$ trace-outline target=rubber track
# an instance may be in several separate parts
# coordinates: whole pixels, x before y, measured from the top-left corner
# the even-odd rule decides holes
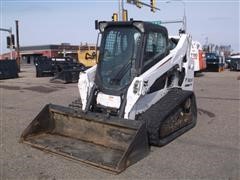
[[[77,110],[82,110],[82,105],[81,98],[79,98],[75,100],[70,104],[69,103],[69,107],[73,109],[79,111]]]
[[[162,146],[168,143],[168,142],[167,142],[163,144],[159,142],[159,129],[162,123],[176,113],[179,109],[181,105],[186,99],[192,95],[193,95],[193,92],[189,91],[185,91],[178,89],[174,88],[168,92],[166,96],[165,96],[161,99],[157,103],[153,105],[145,112],[140,116],[140,120],[142,120],[146,121],[149,139],[149,143],[152,145],[158,146]],[[170,142],[170,141],[174,139],[174,138],[168,141]]]

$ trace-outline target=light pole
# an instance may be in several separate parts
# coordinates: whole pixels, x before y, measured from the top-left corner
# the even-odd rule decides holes
[[[20,58],[21,60],[20,55],[20,51],[19,36],[19,21],[17,20],[15,20],[16,30],[16,44],[17,58],[16,59],[18,67],[19,73],[20,71]]]
[[[183,8],[184,11],[183,18],[183,29],[186,33],[187,29],[187,25],[186,10],[186,5],[185,1],[181,0],[168,0],[170,1],[166,1],[166,3],[170,3],[174,1],[178,1],[182,3],[183,5],[184,10]]]

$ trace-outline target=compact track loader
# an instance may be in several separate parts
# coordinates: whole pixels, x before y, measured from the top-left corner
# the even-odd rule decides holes
[[[75,101],[68,107],[50,104],[46,105],[43,109],[24,131],[21,137],[21,142],[25,143],[42,150],[61,155],[68,158],[79,161],[116,173],[120,173],[129,166],[143,158],[149,153],[150,145],[161,146],[165,145],[196,125],[197,111],[194,93],[193,94],[194,71],[193,61],[190,57],[191,37],[185,33],[178,36],[169,38],[167,28],[149,22],[135,21],[128,22],[99,22],[99,29],[102,36],[99,54],[98,64],[80,74],[78,85],[80,94],[80,99]]]

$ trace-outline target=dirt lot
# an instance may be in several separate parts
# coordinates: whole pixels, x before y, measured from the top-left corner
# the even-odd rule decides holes
[[[151,151],[150,155],[132,166],[119,175],[112,175],[86,165],[68,160],[61,157],[49,154],[19,143],[18,142],[21,133],[37,114],[44,105],[48,103],[54,103],[63,105],[67,105],[78,97],[78,93],[77,84],[52,84],[48,82],[50,78],[35,78],[34,68],[27,66],[22,68],[19,79],[4,80],[0,80],[0,175],[0,179],[197,179],[201,178],[212,179],[240,179],[240,90],[239,72],[231,72],[227,71],[219,73],[207,72],[195,78],[195,90],[197,98],[198,112],[198,124],[194,129],[180,137],[168,145],[161,148],[151,147]]]

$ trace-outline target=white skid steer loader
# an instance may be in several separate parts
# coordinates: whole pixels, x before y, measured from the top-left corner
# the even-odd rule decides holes
[[[80,94],[80,100],[77,100],[68,107],[50,104],[46,105],[39,114],[25,130],[21,137],[21,141],[34,147],[72,159],[80,161],[118,174],[129,166],[143,158],[149,153],[150,145],[161,146],[165,145],[195,126],[197,117],[197,110],[195,98],[193,91],[194,73],[194,61],[190,58],[191,38],[188,34],[181,34],[175,37],[168,37],[168,33],[165,27],[148,22],[136,21],[131,21],[127,22],[99,22],[99,29],[102,36],[99,55],[98,64],[89,69],[82,73],[81,71],[78,85]]]

